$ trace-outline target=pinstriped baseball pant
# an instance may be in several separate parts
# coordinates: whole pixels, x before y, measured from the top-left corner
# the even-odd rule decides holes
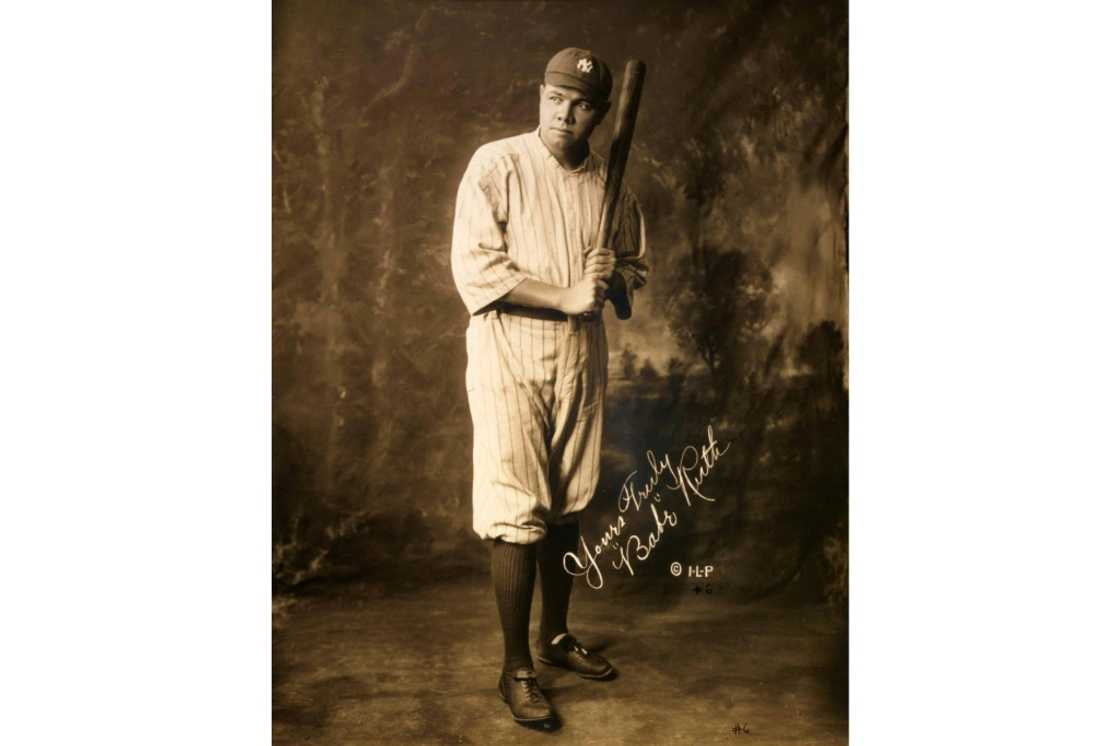
[[[472,316],[466,335],[468,358],[466,385],[474,432],[472,501],[474,531],[484,539],[500,538],[510,543],[529,544],[544,538],[548,525],[569,522],[590,502],[598,483],[607,369],[606,335],[602,320],[581,321],[575,334],[569,332],[567,321],[525,317],[497,309]]]

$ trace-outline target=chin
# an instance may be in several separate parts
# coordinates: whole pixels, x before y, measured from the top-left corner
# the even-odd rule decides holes
[[[585,142],[586,138],[582,138],[578,135],[573,133],[555,132],[551,133],[553,141],[567,146],[578,145]]]

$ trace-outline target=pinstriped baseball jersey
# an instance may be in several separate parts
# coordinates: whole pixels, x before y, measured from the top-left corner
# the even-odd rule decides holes
[[[598,481],[607,362],[607,342],[602,319],[581,322],[571,335],[566,321],[512,314],[494,304],[527,277],[565,288],[581,280],[584,258],[595,240],[605,183],[606,162],[593,152],[577,170],[564,169],[534,131],[485,145],[475,153],[459,186],[453,231],[451,261],[456,286],[471,316],[466,336],[468,357],[466,384],[474,430],[473,527],[482,538],[497,538],[516,543],[532,543],[543,537],[548,525],[568,519],[589,503]],[[644,220],[632,194],[624,191],[610,247],[615,250],[628,293],[644,284],[647,274]]]

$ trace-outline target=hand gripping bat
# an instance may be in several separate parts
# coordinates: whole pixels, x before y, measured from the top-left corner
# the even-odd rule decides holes
[[[600,219],[593,247],[603,246],[609,240],[620,195],[626,165],[637,118],[646,67],[644,62],[632,58],[626,64],[607,168],[607,176]],[[615,301],[616,315],[622,320],[630,317],[630,306],[625,302],[626,295],[623,289],[621,304]],[[569,331],[575,332],[577,323],[575,317],[569,317]]]

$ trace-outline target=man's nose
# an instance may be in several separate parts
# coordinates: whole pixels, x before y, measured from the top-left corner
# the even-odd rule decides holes
[[[566,123],[571,123],[573,120],[572,116],[573,106],[571,102],[564,102],[557,109],[557,117],[562,121]]]

